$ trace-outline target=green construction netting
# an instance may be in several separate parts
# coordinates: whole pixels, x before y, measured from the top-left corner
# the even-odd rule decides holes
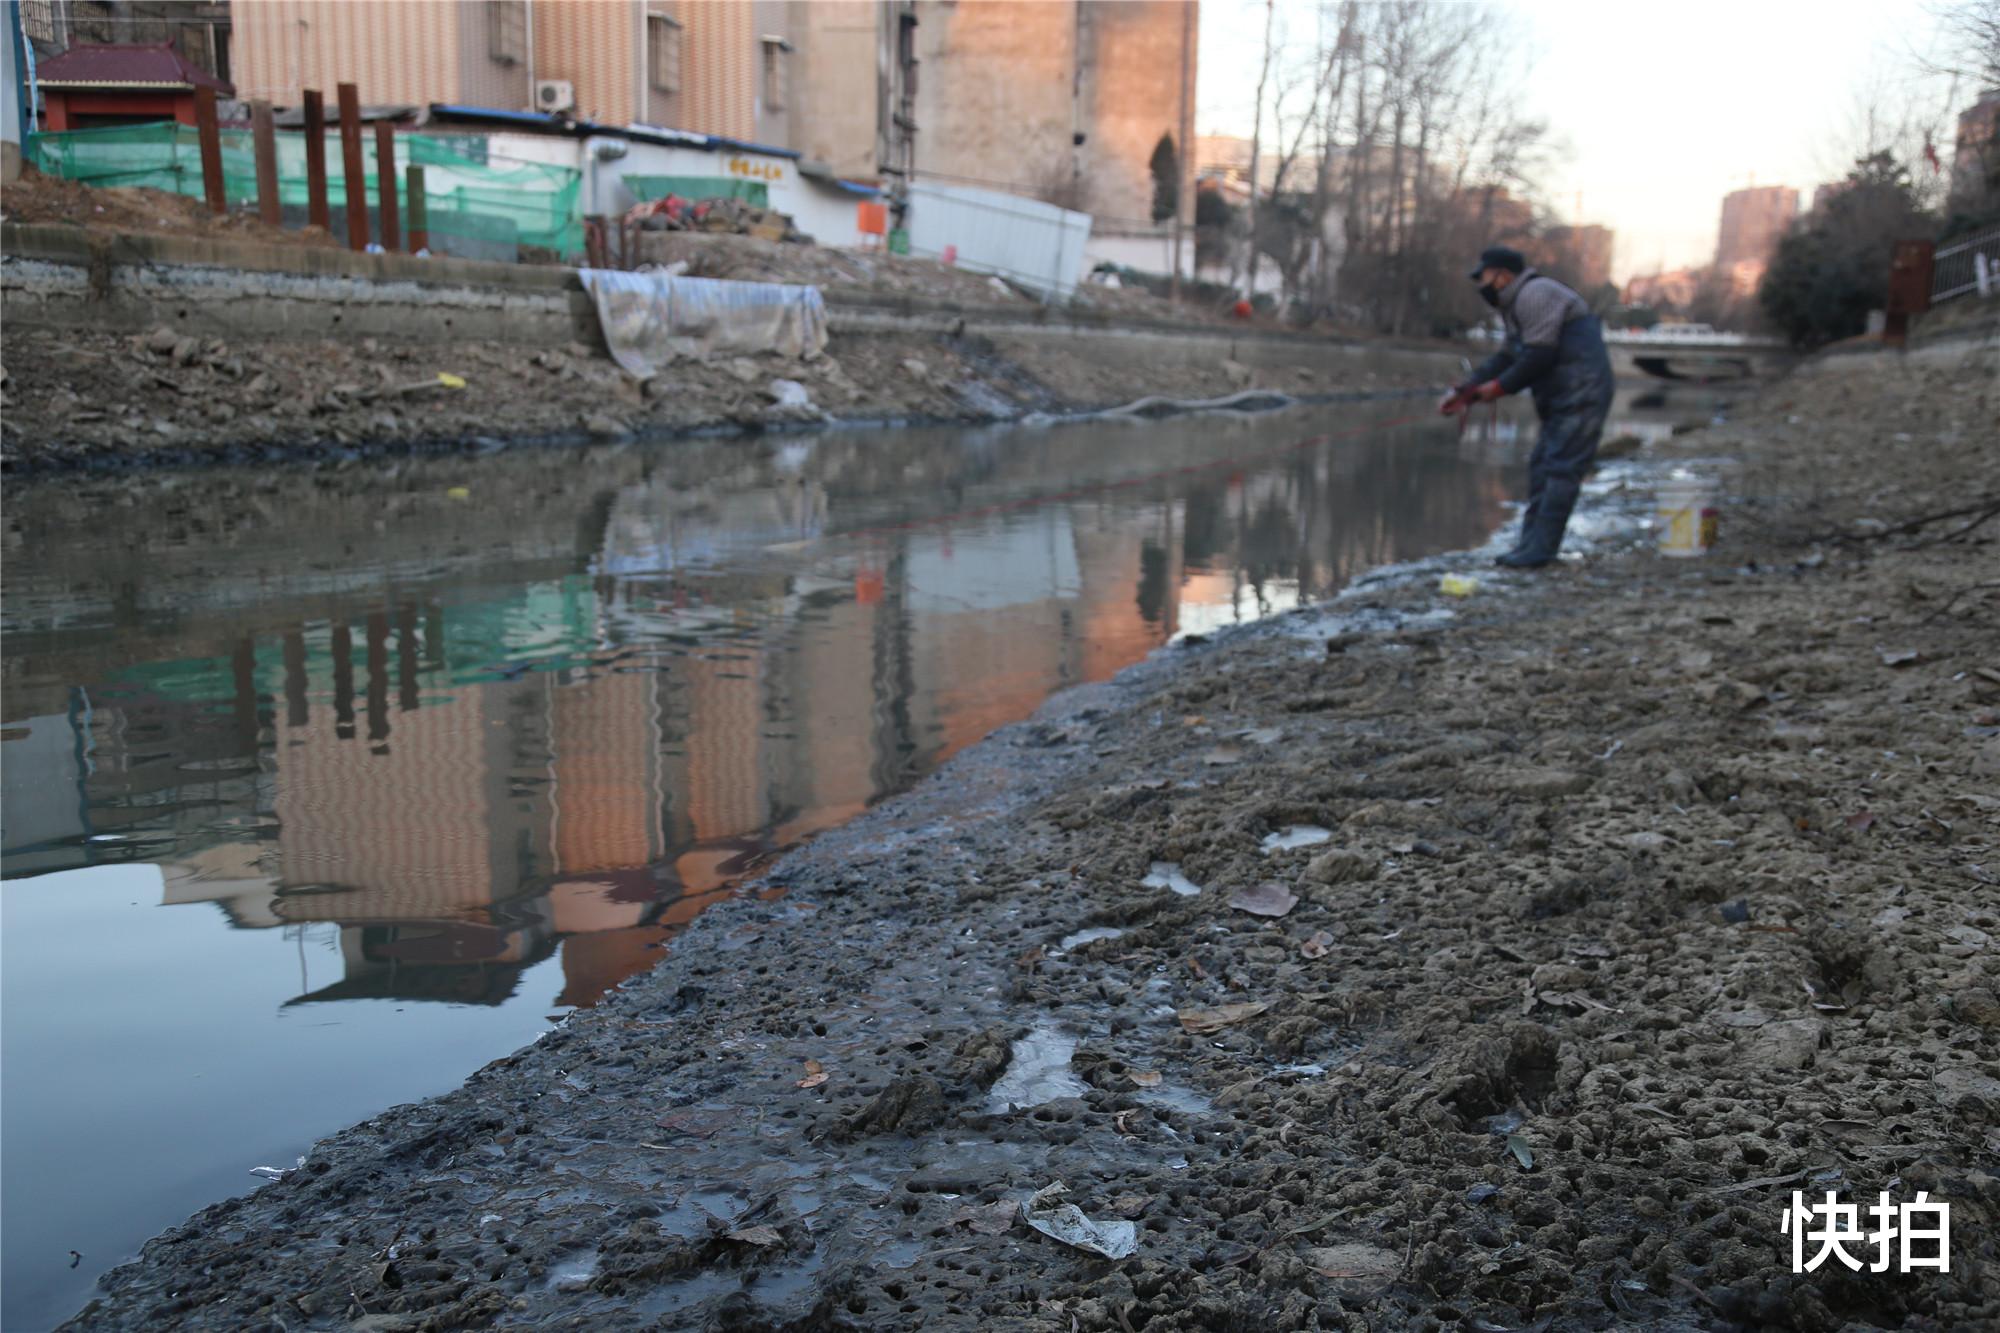
[[[569,256],[584,249],[579,204],[581,172],[565,166],[494,158],[483,151],[468,155],[464,135],[445,140],[400,134],[394,138],[397,172],[412,164],[424,166],[428,230],[434,249],[458,252],[464,248],[538,246]],[[45,173],[99,187],[148,187],[200,198],[204,193],[197,131],[172,121],[29,135],[29,158]],[[221,130],[225,195],[230,206],[254,207],[257,202],[254,158],[250,130]],[[301,133],[281,132],[277,137],[278,184],[281,207],[302,212],[308,205],[305,139]],[[345,184],[338,130],[326,134],[329,207],[345,208]],[[375,149],[371,130],[364,143],[366,205],[372,208],[376,200]]]
[[[769,187],[765,181],[728,177],[628,174],[621,179],[640,202],[652,202],[673,194],[692,201],[720,198],[741,198],[757,208],[769,208]]]

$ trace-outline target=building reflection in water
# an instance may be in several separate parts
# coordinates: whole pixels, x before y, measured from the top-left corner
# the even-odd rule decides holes
[[[497,458],[473,473],[498,510],[475,519],[415,494],[409,476],[327,498],[303,487],[270,503],[269,525],[199,522],[161,558],[102,559],[42,548],[10,582],[8,700],[33,706],[6,727],[6,872],[12,875],[128,858],[165,864],[168,904],[216,903],[240,929],[337,928],[343,976],[299,993],[294,1005],[367,997],[495,1005],[511,996],[524,969],[560,951],[564,1005],[584,1005],[654,959],[661,944],[784,846],[851,817],[1067,685],[1106,677],[1176,634],[1248,619],[1329,594],[1366,566],[1480,539],[1502,517],[1503,477],[1425,433],[1244,454],[1245,429],[1188,424],[1100,435],[1086,452],[1076,431],[839,437],[587,456],[569,470],[510,478]],[[457,464],[411,468],[444,496]]]

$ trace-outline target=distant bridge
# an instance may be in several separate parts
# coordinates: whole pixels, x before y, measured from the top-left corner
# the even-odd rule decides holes
[[[1607,330],[1604,335],[1616,374],[1626,376],[1638,373],[1662,379],[1697,383],[1754,378],[1788,369],[1800,356],[1780,339],[1718,331],[1706,325],[1666,325],[1647,330],[1631,329]],[[1470,335],[1475,342],[1491,342],[1498,336],[1483,328]]]
[[[1750,378],[1789,366],[1797,357],[1781,339],[1718,331],[1706,325],[1666,325],[1648,329],[1607,330],[1605,337],[1616,371],[1634,370],[1660,379],[1701,382]]]

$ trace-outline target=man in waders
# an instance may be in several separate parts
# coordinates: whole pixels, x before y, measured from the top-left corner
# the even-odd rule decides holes
[[[1570,287],[1527,266],[1521,252],[1495,245],[1485,250],[1469,274],[1483,299],[1502,313],[1507,342],[1439,404],[1445,416],[1465,412],[1474,404],[1530,389],[1541,425],[1530,460],[1528,496],[1517,546],[1495,560],[1502,567],[1535,568],[1555,560],[1582,482],[1595,457],[1612,402],[1615,385],[1599,319]]]

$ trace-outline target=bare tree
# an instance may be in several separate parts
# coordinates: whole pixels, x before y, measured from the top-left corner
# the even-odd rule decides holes
[[[1259,175],[1262,126],[1266,92],[1273,58],[1273,24],[1275,13],[1275,0],[1266,0],[1266,11],[1261,70],[1256,92],[1255,112],[1248,177],[1249,192],[1248,205],[1248,224],[1251,241],[1247,265],[1246,289],[1254,300],[1257,269],[1258,247],[1256,243]]]
[[[1316,0],[1313,25],[1300,25],[1301,4],[1279,14],[1268,0],[1251,145],[1248,253],[1237,270],[1252,291],[1263,260],[1273,260],[1281,272],[1287,305],[1296,312],[1357,320],[1391,331],[1431,331],[1469,322],[1481,313],[1462,280],[1463,263],[1498,220],[1519,222],[1551,155],[1546,126],[1520,113],[1520,81],[1529,65],[1515,56],[1516,31],[1504,13],[1481,3],[1447,3],[1442,0]]]
[[[1970,81],[1982,89],[2000,87],[2000,0],[1941,0],[1926,7],[1945,38],[1945,48],[1929,57],[1924,62],[1931,70]]]

